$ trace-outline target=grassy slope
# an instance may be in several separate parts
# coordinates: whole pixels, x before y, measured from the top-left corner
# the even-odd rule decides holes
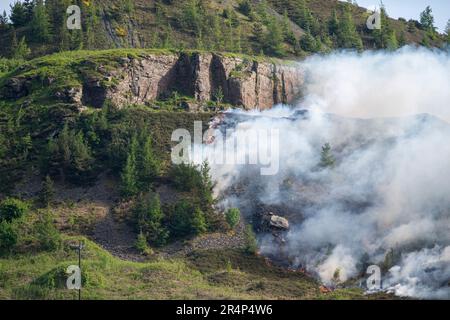
[[[179,258],[171,260],[157,260],[144,263],[129,262],[117,259],[91,241],[85,239],[87,247],[84,251],[82,264],[86,280],[83,290],[83,298],[88,299],[361,299],[374,298],[365,296],[360,289],[343,289],[327,294],[322,294],[316,281],[300,273],[289,272],[267,265],[263,258],[248,255],[238,250],[197,252],[186,258]],[[77,253],[67,248],[57,252],[20,255],[9,258],[0,258],[0,299],[76,299],[76,292],[69,291],[64,288],[65,279],[63,273],[65,268],[72,264],[77,264]],[[75,238],[67,238],[66,241],[75,241]]]
[[[183,29],[179,22],[179,17],[184,1],[174,1],[170,6],[159,0],[159,14],[155,0],[134,0],[134,8],[132,12],[127,12],[120,8],[120,1],[114,0],[98,0],[93,2],[93,6],[90,10],[97,13],[96,23],[93,32],[95,39],[92,44],[83,46],[89,49],[105,49],[125,47],[147,48],[161,46],[166,33],[170,33],[171,45],[180,48],[198,48],[195,33]],[[220,23],[224,24],[225,20],[221,15],[224,9],[229,8],[235,11],[241,30],[241,44],[243,52],[254,54],[259,52],[252,33],[253,23],[249,18],[238,11],[238,0],[204,0],[206,11],[219,14]],[[342,4],[336,0],[307,0],[308,6],[312,12],[319,20],[325,26],[334,8],[338,10]],[[370,31],[365,28],[367,16],[366,8],[354,7],[353,14],[358,29],[361,33],[367,48],[373,48],[373,38]],[[407,43],[420,43],[425,35],[424,31],[416,29],[412,33],[408,30],[406,22],[391,19],[391,24],[398,38],[403,31]],[[35,56],[39,56],[56,50],[57,43],[48,43],[34,42],[28,37]],[[268,0],[270,6],[269,15],[273,15],[281,23],[284,7],[282,0]],[[11,31],[0,35],[0,50],[0,54],[7,54],[11,37]],[[27,28],[21,28],[17,31],[19,37],[28,33]],[[292,47],[286,43],[287,54],[294,54]],[[205,35],[208,43],[215,38],[211,35]],[[298,27],[296,32],[297,37],[304,32]],[[125,35],[119,35],[117,30],[124,30]],[[83,7],[83,12],[89,10]],[[389,6],[386,11],[389,13]],[[440,44],[438,40],[435,44]]]

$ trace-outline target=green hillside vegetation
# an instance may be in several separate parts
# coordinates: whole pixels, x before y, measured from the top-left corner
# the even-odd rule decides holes
[[[155,102],[162,107],[130,105],[119,108],[107,104],[99,109],[88,107],[79,111],[73,104],[58,102],[53,93],[65,87],[79,85],[84,71],[83,66],[99,64],[112,68],[121,57],[160,53],[169,51],[123,49],[119,50],[67,52],[39,58],[28,62],[4,60],[0,82],[4,83],[13,77],[33,75],[35,80],[28,96],[17,99],[3,99],[0,103],[0,178],[2,182],[0,196],[0,299],[74,299],[77,294],[64,288],[65,267],[76,262],[76,254],[69,246],[81,237],[88,244],[83,253],[84,299],[179,299],[184,298],[269,299],[364,299],[363,290],[352,287],[321,294],[319,282],[300,272],[292,272],[268,265],[265,259],[256,255],[256,245],[251,225],[245,228],[245,242],[238,248],[212,248],[193,251],[186,255],[164,256],[165,248],[177,244],[186,245],[209,234],[218,236],[239,233],[239,217],[218,213],[212,208],[215,202],[208,165],[173,165],[170,160],[171,134],[176,128],[186,128],[192,132],[194,120],[202,121],[205,127],[216,112],[187,112],[172,100]],[[105,216],[98,213],[103,207],[112,217],[113,223],[131,229],[126,241],[137,249],[130,258],[113,255],[94,242],[94,230],[104,223]],[[106,177],[109,182],[106,192],[96,186]],[[41,82],[48,77],[55,77],[55,81],[48,85]],[[75,198],[73,190],[83,190],[83,197]],[[167,197],[160,188],[168,188],[171,200],[167,203]],[[31,192],[32,180],[37,180],[37,187]],[[133,262],[136,257],[143,262]]]
[[[193,121],[202,121],[205,129],[219,110],[230,107],[220,99],[206,103],[200,112],[188,112],[186,105],[195,98],[176,93],[144,105],[114,105],[108,101],[96,108],[72,101],[70,94],[81,88],[87,79],[98,81],[104,88],[116,85],[117,79],[105,77],[104,71],[121,69],[123,59],[136,59],[147,55],[190,54],[206,51],[241,57],[246,61],[280,61],[275,57],[298,56],[339,48],[363,49],[368,48],[394,49],[409,42],[440,46],[444,37],[435,32],[430,11],[425,11],[421,23],[392,20],[382,13],[386,28],[376,32],[367,32],[364,27],[366,11],[354,5],[328,0],[245,1],[167,0],[156,1],[106,0],[78,1],[83,13],[82,31],[70,31],[63,27],[66,19],[62,15],[70,1],[17,1],[10,17],[0,14],[0,95],[0,275],[0,299],[73,299],[77,294],[64,289],[65,267],[76,262],[76,254],[68,245],[82,239],[88,244],[83,254],[84,297],[90,299],[207,299],[340,299],[393,298],[387,295],[367,296],[352,283],[327,293],[321,292],[319,283],[310,275],[271,266],[263,257],[258,256],[255,234],[236,208],[226,214],[216,211],[209,165],[173,164],[170,157],[172,147],[171,134],[175,129],[184,128],[193,133]],[[215,245],[198,249],[192,244],[205,238]],[[105,239],[102,234],[121,229],[117,239]],[[237,78],[243,71],[235,70],[233,76]],[[118,251],[119,246],[126,246],[127,252]],[[184,254],[173,253],[180,246]]]
[[[66,9],[72,2],[65,0],[33,1],[27,0],[14,4],[11,15],[0,17],[0,54],[7,57],[22,58],[42,55],[57,51],[88,49],[132,48],[151,48],[211,50],[274,56],[302,56],[306,54],[340,48],[361,49],[385,48],[389,49],[411,43],[441,47],[446,41],[446,37],[436,32],[433,25],[432,12],[427,9],[422,21],[400,19],[396,20],[388,18],[389,8],[383,9],[383,30],[368,30],[365,25],[368,15],[367,10],[356,5],[335,0],[236,0],[225,1],[217,0],[184,0],[180,1],[160,0],[143,1],[133,0],[112,1],[108,0],[76,1],[82,11],[82,30],[69,30],[65,27]]]
[[[83,277],[82,299],[262,299],[362,299],[373,298],[377,296],[365,296],[360,289],[341,289],[325,295],[320,292],[318,283],[303,274],[285,271],[275,267],[268,266],[262,258],[250,255],[238,250],[230,250],[198,252],[185,258],[163,259],[140,263],[120,260],[112,256],[93,242],[83,238],[63,237],[65,243],[75,243],[79,239],[84,239],[86,246],[82,257]],[[77,264],[77,253],[66,245],[55,251],[44,251],[4,257],[0,257],[0,299],[61,299],[74,300],[78,298],[78,292],[65,289],[66,276],[65,271],[69,265]]]

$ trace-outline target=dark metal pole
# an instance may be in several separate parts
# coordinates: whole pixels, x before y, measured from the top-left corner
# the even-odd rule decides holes
[[[79,255],[78,253],[79,267],[81,278],[80,289],[79,287],[78,294],[78,298],[80,302],[81,300],[81,292],[82,280],[81,263],[81,254],[82,244],[80,240],[78,250]]]

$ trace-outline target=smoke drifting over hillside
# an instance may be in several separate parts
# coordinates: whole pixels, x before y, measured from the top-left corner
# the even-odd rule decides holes
[[[417,49],[406,47],[390,55],[383,52],[366,52],[361,55],[354,53],[340,53],[324,57],[317,56],[307,60],[302,66],[305,70],[309,79],[306,89],[307,93],[305,105],[309,107],[319,108],[325,112],[330,112],[341,115],[367,118],[401,116],[422,113],[429,113],[450,121],[450,66],[449,51],[431,51],[423,48]]]
[[[223,207],[237,206],[251,219],[260,208],[270,207],[276,214],[290,218],[291,226],[281,243],[269,233],[260,234],[260,246],[262,254],[281,257],[293,267],[304,267],[328,284],[363,276],[368,265],[377,264],[383,267],[383,287],[401,295],[432,298],[450,298],[450,124],[443,120],[450,120],[450,57],[448,53],[408,48],[393,53],[338,53],[330,56],[310,58],[299,65],[308,74],[304,98],[295,109],[281,106],[265,112],[229,112],[221,126],[234,128],[236,134],[245,134],[249,130],[280,129],[280,172],[273,176],[260,176],[257,166],[213,165],[213,173],[218,182],[217,191],[223,196]],[[321,148],[328,141],[331,145],[336,162],[334,167],[323,168],[319,165]]]

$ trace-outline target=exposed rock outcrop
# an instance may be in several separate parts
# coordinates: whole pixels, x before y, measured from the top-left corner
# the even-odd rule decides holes
[[[183,102],[183,107],[195,112],[211,101],[220,101],[238,107],[249,109],[267,109],[279,103],[292,103],[300,93],[303,82],[303,74],[294,62],[244,58],[244,57],[211,53],[147,53],[131,57],[113,58],[112,63],[84,60],[73,70],[79,75],[79,79],[73,79],[73,84],[78,81],[79,85],[59,85],[52,89],[54,98],[59,102],[77,104],[79,111],[84,106],[101,108],[108,101],[119,107],[131,104],[153,104],[159,100],[163,100],[177,94],[193,98]],[[7,99],[17,99],[31,95],[32,91],[43,86],[53,86],[51,81],[37,73],[31,77],[18,75],[7,80],[0,92],[0,96]]]
[[[151,54],[139,59],[131,59],[123,62],[123,68],[110,72],[109,76],[116,80],[113,86],[102,86],[96,81],[88,78],[83,87],[83,102],[96,107],[101,107],[105,100],[109,100],[114,104],[119,106],[132,103],[143,104],[168,97],[175,92],[195,98],[197,102],[202,103],[220,98],[225,102],[248,109],[258,108],[263,109],[271,108],[274,104],[291,102],[299,95],[303,80],[303,75],[294,64],[290,65],[286,63],[277,64],[265,61],[252,61],[237,57],[231,57],[208,53],[183,54],[177,55],[173,54],[167,55]]]

